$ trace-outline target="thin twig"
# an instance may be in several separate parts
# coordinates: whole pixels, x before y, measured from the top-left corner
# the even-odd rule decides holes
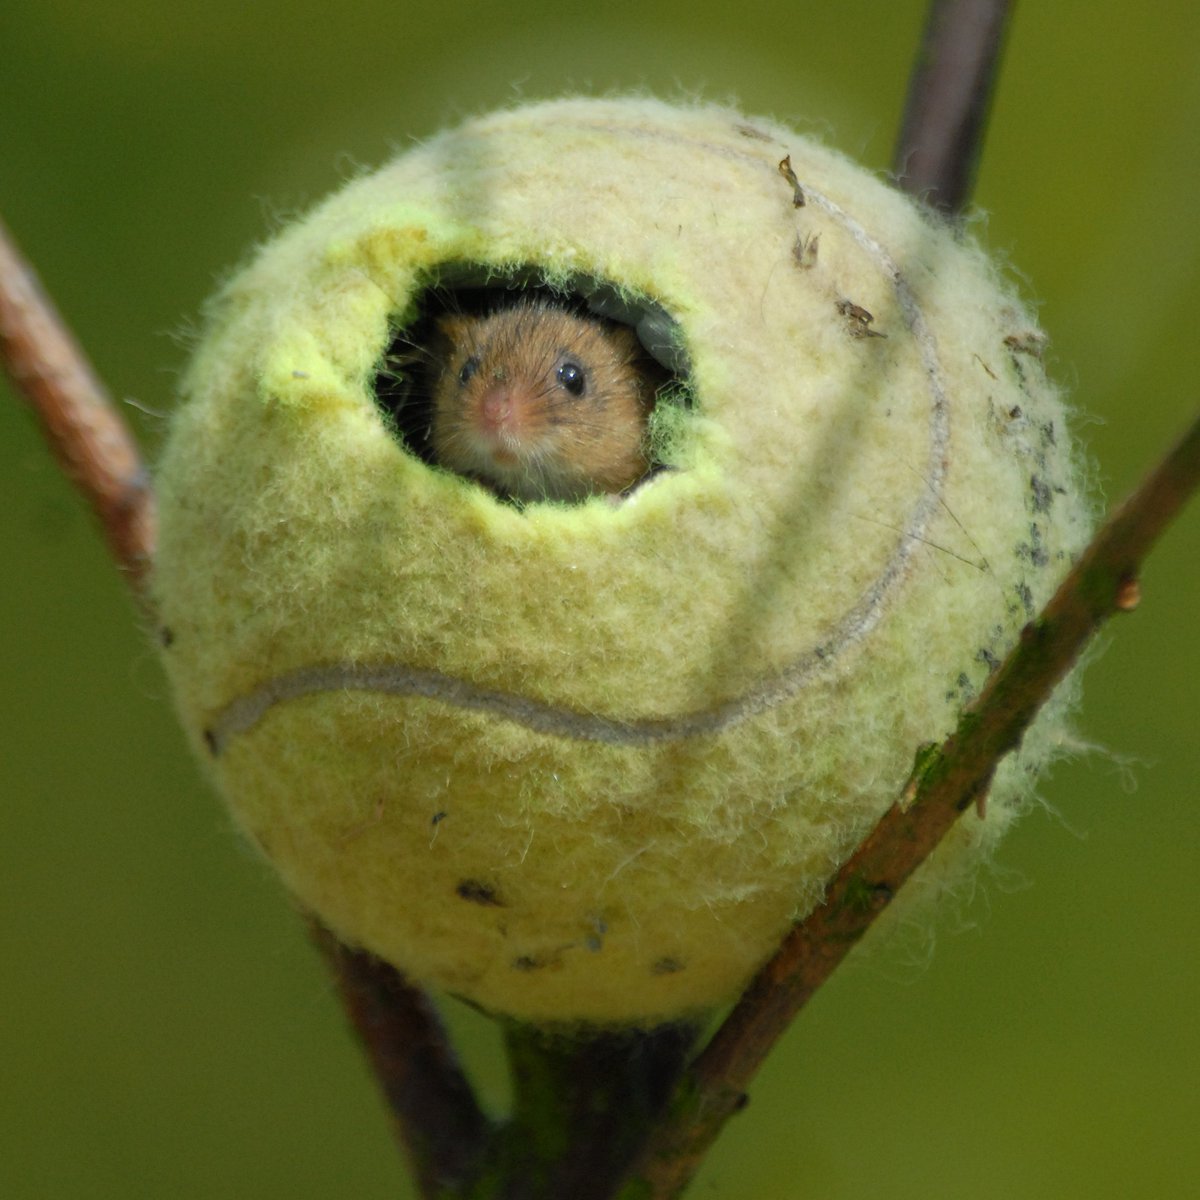
[[[391,1114],[395,1135],[405,1154],[422,1195],[430,1198],[459,1193],[478,1175],[493,1131],[454,1055],[438,1015],[426,994],[411,985],[390,965],[366,953],[347,948],[314,919],[309,923],[313,939],[332,969],[345,1010],[360,1039]]]
[[[831,883],[824,902],[794,929],[693,1064],[680,1087],[670,1119],[654,1130],[629,1194],[651,1200],[667,1200],[679,1196],[728,1117],[744,1102],[745,1090],[775,1042],[809,997],[821,986],[964,811],[986,794],[999,761],[1018,745],[1027,726],[1102,623],[1113,614],[1137,607],[1139,569],[1151,546],[1200,483],[1200,423],[1200,418],[1122,506],[1113,512],[1042,613],[1025,627],[1018,643],[960,719],[956,731],[939,749],[919,755],[917,767],[902,795]]]
[[[153,486],[131,431],[0,221],[0,360],[42,425],[47,441],[67,476],[93,508],[114,559],[138,601],[146,608],[145,582],[153,560],[156,528]],[[432,1196],[450,1179],[466,1179],[485,1140],[485,1122],[458,1067],[428,999],[383,963],[341,946],[324,931],[313,934],[334,970],[350,1019],[362,1037],[418,1179]]]
[[[69,479],[91,504],[116,562],[139,601],[145,602],[143,587],[154,552],[156,527],[154,497],[148,473],[131,431],[112,402],[83,353],[40,286],[36,274],[20,254],[4,226],[0,222],[0,360],[40,420],[48,443]]]
[[[948,213],[960,213],[969,200],[981,152],[989,106],[1011,7],[1009,0],[933,0],[913,73],[892,170],[901,189]]]

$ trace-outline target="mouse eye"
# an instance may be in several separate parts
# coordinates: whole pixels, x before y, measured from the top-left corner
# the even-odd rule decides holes
[[[460,370],[458,377],[460,385],[465,386],[477,372],[480,366],[480,361],[478,357],[471,356],[466,360]]]
[[[578,397],[584,393],[586,382],[586,376],[583,368],[573,361],[567,360],[558,367],[556,375],[558,382],[572,395]]]

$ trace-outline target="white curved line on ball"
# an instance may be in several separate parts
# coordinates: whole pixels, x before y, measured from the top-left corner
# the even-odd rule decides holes
[[[398,664],[375,665],[344,663],[301,668],[275,677],[227,705],[207,729],[206,738],[214,756],[220,754],[232,738],[253,728],[275,704],[315,694],[342,691],[364,691],[434,700],[454,708],[484,713],[551,736],[620,746],[651,744],[719,733],[790,698],[816,674],[829,669],[840,653],[863,638],[881,619],[887,594],[900,582],[941,501],[949,433],[948,406],[935,341],[920,308],[894,258],[835,202],[801,183],[806,202],[820,208],[841,225],[891,281],[906,327],[918,345],[931,396],[929,457],[925,489],[896,548],[879,576],[821,644],[801,656],[779,675],[715,707],[664,718],[618,719],[489,689],[437,671]],[[761,167],[762,161],[741,151],[725,151]]]

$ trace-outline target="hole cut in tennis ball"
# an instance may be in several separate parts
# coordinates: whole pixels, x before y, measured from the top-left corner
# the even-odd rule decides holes
[[[488,1011],[531,1021],[654,1024],[730,1002],[902,791],[920,746],[942,741],[1086,545],[1092,515],[1087,476],[1062,397],[1046,374],[1036,322],[977,244],[846,158],[787,128],[719,107],[670,105],[642,98],[550,101],[477,117],[356,180],[258,251],[218,296],[188,372],[158,473],[161,531],[151,590],[169,640],[160,650],[184,726],[240,827],[300,902],[346,943],[371,951],[420,984],[453,993]],[[458,264],[528,264],[503,282],[555,288],[568,279],[586,304],[588,280],[659,306],[686,361],[667,363],[693,403],[657,405],[678,422],[666,470],[620,503],[510,505],[421,459],[380,406],[381,364],[399,329],[415,327],[433,289],[487,284],[447,275]],[[1052,702],[997,773],[984,818],[969,810],[911,885],[931,895],[987,853],[1029,799],[1032,779],[1068,739],[1069,689]]]
[[[607,281],[575,275],[548,281],[543,272],[530,265],[503,268],[481,263],[446,263],[431,271],[431,281],[417,296],[409,314],[397,319],[376,374],[374,390],[379,408],[401,444],[429,465],[438,465],[431,435],[438,321],[448,315],[480,319],[521,305],[539,302],[614,329],[624,327],[634,332],[643,353],[637,366],[654,398],[647,422],[649,468],[626,492],[627,496],[664,470],[678,470],[685,459],[686,410],[692,403],[687,377],[688,361],[679,326],[661,304],[645,296],[631,294]]]

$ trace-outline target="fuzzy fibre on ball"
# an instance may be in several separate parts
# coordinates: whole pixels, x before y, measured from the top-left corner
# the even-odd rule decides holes
[[[731,999],[903,787],[918,745],[941,740],[1083,546],[1090,516],[1063,405],[1043,371],[1037,325],[975,244],[837,153],[787,129],[718,107],[581,99],[534,104],[473,119],[356,180],[265,246],[221,291],[189,373],[158,474],[162,529],[153,587],[165,634],[163,656],[185,725],[245,833],[277,867],[290,891],[343,939],[487,1010],[537,1021],[654,1022]],[[661,401],[655,443],[665,468],[621,502],[512,505],[415,455],[381,412],[373,390],[388,343],[416,318],[424,293],[465,269],[502,282],[529,275],[567,291],[601,287],[635,312],[665,312],[689,399]],[[997,784],[986,819],[967,814],[942,859],[998,835],[1062,727],[1045,719]],[[805,203],[779,168],[788,155]]]

